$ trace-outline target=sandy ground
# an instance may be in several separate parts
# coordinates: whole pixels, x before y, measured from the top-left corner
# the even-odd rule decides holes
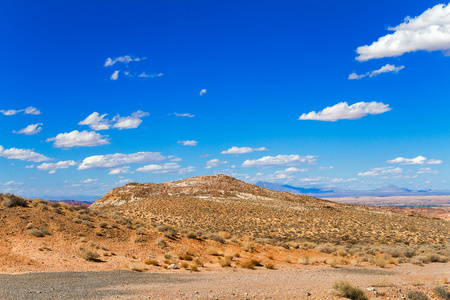
[[[356,268],[333,268],[325,266],[288,266],[273,270],[261,269],[253,270],[235,269],[231,268],[227,269],[197,272],[191,272],[184,270],[162,271],[152,272],[152,269],[143,273],[128,271],[37,273],[14,274],[0,274],[0,299],[7,299],[340,299],[331,287],[337,280],[345,280],[365,290],[371,299],[404,299],[408,290],[421,290],[427,293],[431,298],[436,299],[432,289],[435,285],[442,284],[445,278],[450,278],[450,263],[442,264],[435,263],[423,266],[405,265],[381,269],[376,267]]]

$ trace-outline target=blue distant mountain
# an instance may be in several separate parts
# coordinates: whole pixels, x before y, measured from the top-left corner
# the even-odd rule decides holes
[[[425,190],[414,190],[403,188],[393,185],[389,185],[370,190],[352,190],[340,189],[325,187],[318,187],[306,188],[267,182],[257,182],[256,185],[265,188],[283,192],[288,192],[296,194],[304,194],[319,197],[344,197],[349,196],[353,197],[364,196],[384,196],[417,195],[450,195],[450,191],[446,190],[441,191]]]

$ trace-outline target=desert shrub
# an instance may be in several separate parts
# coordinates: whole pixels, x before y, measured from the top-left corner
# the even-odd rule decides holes
[[[259,260],[255,259],[251,259],[250,261],[255,265],[253,266],[262,266],[261,262]]]
[[[189,231],[186,235],[187,238],[193,239],[197,239],[198,237],[198,236],[195,232],[191,231]]]
[[[90,221],[84,220],[84,222],[83,220],[81,224],[84,225],[91,227],[92,227],[92,223]]]
[[[339,292],[340,292],[340,296],[350,299],[359,300],[367,300],[368,298],[364,291],[356,287],[345,281],[339,281],[335,283],[334,283],[332,287]]]
[[[165,255],[164,253],[164,258],[171,260],[173,258],[172,254],[168,253],[166,253]]]
[[[315,247],[315,249],[316,251],[324,253],[329,254],[333,253],[336,249],[337,248],[333,245],[328,243],[324,244],[320,244]]]
[[[212,240],[216,241],[220,243],[224,243],[226,241],[223,238],[216,234],[209,234],[207,237]]]
[[[181,253],[178,256],[178,258],[181,260],[192,261],[193,259],[193,253],[192,253],[188,251],[185,251]]]
[[[159,262],[157,260],[153,259],[147,259],[143,262],[147,265],[159,266]]]
[[[63,211],[58,207],[54,207],[53,209],[53,213],[54,212],[58,214],[63,214]]]
[[[56,202],[49,202],[49,205],[55,208],[58,208],[62,205],[60,203]]]
[[[413,291],[408,291],[407,294],[407,299],[414,300],[426,300],[430,299],[423,291],[415,290]]]
[[[109,225],[105,222],[101,222],[98,224],[100,226],[98,227],[105,228]]]
[[[264,267],[267,269],[274,269],[275,267],[275,265],[273,263],[269,262],[268,262],[264,264]]]
[[[77,217],[82,220],[89,221],[91,220],[90,216],[87,214],[81,214]]]
[[[142,267],[135,263],[129,263],[128,266],[129,269],[136,272],[143,272],[144,269]]]
[[[162,248],[166,247],[167,245],[166,241],[164,239],[160,238],[158,238],[155,243],[156,243],[156,245]]]
[[[228,257],[220,258],[219,261],[219,265],[222,267],[230,267],[231,265],[231,258],[227,256]]]
[[[242,268],[251,269],[253,270],[254,269],[256,265],[255,262],[257,260],[251,259],[253,260],[247,260],[240,263],[240,267]]]
[[[37,237],[44,237],[45,235],[42,231],[36,228],[33,228],[28,231],[29,234],[34,236]]]
[[[28,201],[25,199],[21,197],[14,195],[9,195],[9,197],[8,198],[4,200],[4,206],[9,208],[14,207],[19,207],[17,206],[23,207],[27,207],[28,205]]]
[[[437,286],[433,288],[434,293],[440,298],[446,300],[450,300],[450,293],[446,286],[440,285],[442,286]]]
[[[387,262],[385,258],[380,256],[377,256],[372,259],[371,260],[372,263],[381,268],[384,268],[387,264]]]
[[[198,265],[194,263],[193,262],[190,266],[191,271],[198,271]]]
[[[189,266],[190,265],[186,262],[182,262],[180,265],[181,268],[187,269]]]
[[[310,264],[310,257],[308,256],[303,256],[299,258],[298,262],[301,264],[306,265]]]
[[[229,239],[231,237],[230,233],[229,233],[225,231],[222,231],[218,233],[218,235],[221,239],[226,240],[224,239]]]
[[[203,267],[204,265],[202,261],[198,258],[196,258],[193,260],[193,264],[196,264],[198,266]]]
[[[75,219],[72,219],[72,222],[77,224],[81,224],[82,222],[83,221],[77,218],[73,218]]]
[[[93,251],[86,249],[84,249],[80,251],[79,256],[84,259],[88,261],[97,261],[100,256],[99,254]]]
[[[208,250],[208,254],[214,256],[220,256],[220,254],[216,248],[209,248]]]
[[[31,229],[35,227],[33,224],[34,223],[29,223],[26,225],[26,229]]]
[[[247,252],[252,252],[254,251],[254,247],[255,247],[253,242],[249,241],[247,241],[243,243],[243,250]]]

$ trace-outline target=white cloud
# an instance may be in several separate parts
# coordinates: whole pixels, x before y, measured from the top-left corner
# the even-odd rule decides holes
[[[134,181],[131,179],[123,179],[118,182],[119,185],[124,185],[129,183]]]
[[[342,183],[356,181],[358,180],[355,178],[350,178],[346,179],[340,178],[333,178],[335,179],[331,179],[330,182],[333,183]]]
[[[18,134],[33,135],[39,133],[42,129],[42,127],[39,127],[43,125],[42,123],[36,123],[38,124],[33,124],[29,125],[26,127],[18,131],[13,130],[15,131],[12,132]]]
[[[306,156],[292,155],[279,155],[275,156],[266,156],[259,159],[253,160],[245,160],[241,167],[256,167],[260,168],[277,167],[288,167],[293,166],[306,165],[315,164],[316,160],[316,156],[312,156],[310,155]]]
[[[125,174],[130,173],[130,167],[128,166],[123,166],[125,167],[116,168],[109,170],[111,171],[107,173],[111,175]]]
[[[245,147],[238,147],[234,146],[229,149],[225,151],[222,151],[221,154],[237,154],[235,155],[249,153],[257,151],[267,151],[269,150],[264,147],[257,148]]]
[[[135,170],[138,172],[159,173],[168,174],[185,174],[194,171],[195,169],[194,167],[182,168],[179,164],[175,163],[166,163],[164,164],[153,164],[142,167],[141,167]]]
[[[68,133],[59,133],[56,137],[47,139],[46,142],[53,142],[53,146],[59,148],[82,147],[90,147],[103,145],[110,144],[108,136],[103,136],[93,131],[89,132],[90,131],[84,131],[80,132],[76,130]]]
[[[348,78],[348,79],[352,80],[353,79],[361,79],[367,76],[372,77],[376,76],[383,73],[388,73],[390,72],[397,73],[401,70],[404,69],[404,66],[401,66],[397,67],[394,65],[386,64],[386,65],[382,67],[379,69],[369,72],[365,74],[359,75],[355,73],[350,74]]]
[[[130,62],[136,61],[134,62],[140,61],[147,58],[143,57],[145,58],[141,58],[135,57],[137,58],[133,58],[130,56],[126,55],[124,56],[118,57],[114,59],[108,58],[107,58],[105,62],[104,67],[112,66],[118,62],[125,63],[123,64],[127,64]]]
[[[385,167],[381,168],[374,168],[369,171],[365,172],[358,173],[358,176],[369,177],[379,176],[389,174],[398,174],[403,172],[403,170],[401,168],[397,167],[398,168],[390,167]]]
[[[358,47],[356,51],[360,55],[355,58],[359,61],[365,61],[376,58],[391,57],[399,56],[409,52],[413,52],[421,50],[430,51],[434,51],[441,50],[445,52],[450,49],[450,5],[439,4],[422,13],[422,14],[414,18],[406,17],[403,23],[397,26],[388,28],[392,33],[381,37],[370,45]]]
[[[209,169],[217,167],[221,164],[226,164],[229,162],[225,161],[221,161],[218,159],[212,159],[206,162],[206,165],[205,169]]]
[[[149,116],[149,113],[145,112],[139,110],[131,115],[132,116],[125,117],[121,117],[118,115],[111,120],[115,123],[114,124],[111,128],[116,128],[120,130],[123,129],[133,129],[138,127],[142,122],[141,118],[148,116]]]
[[[142,122],[143,117],[149,116],[149,113],[141,111],[137,111],[127,117],[120,117],[120,115],[115,116],[111,121],[106,118],[107,114],[100,115],[98,112],[94,112],[85,119],[77,124],[81,125],[87,125],[93,130],[107,130],[111,128],[116,128],[120,130],[123,129],[133,129],[138,127]]]
[[[321,111],[317,112],[313,111],[307,114],[302,114],[299,118],[299,120],[307,120],[328,121],[332,121],[332,122],[343,119],[352,120],[359,119],[370,114],[375,115],[383,113],[391,110],[389,105],[378,102],[372,101],[374,102],[359,102],[349,106],[347,102],[342,102],[330,107],[327,107]]]
[[[326,170],[330,170],[334,168],[333,166],[328,166],[330,167],[320,167],[317,169],[321,171]]]
[[[419,174],[438,174],[439,172],[439,171],[431,169],[432,168],[427,167],[425,168],[420,168],[418,172],[416,173]]]
[[[118,79],[119,71],[120,70],[115,70],[111,76],[110,79],[112,80],[116,80]]]
[[[417,156],[417,157],[410,159],[402,157],[398,157],[392,160],[389,160],[386,162],[395,164],[395,163],[407,165],[431,165],[440,164],[443,162],[440,160],[432,159],[428,159],[425,157],[421,156]]]
[[[0,157],[4,157],[8,159],[16,159],[24,161],[41,162],[46,161],[51,159],[41,154],[35,152],[31,149],[20,149],[16,148],[4,149],[4,147],[0,145]]]
[[[206,89],[202,89],[199,93],[200,97],[201,96],[207,93],[207,90]]]
[[[163,76],[163,73],[153,74],[146,74],[145,71],[141,73],[138,77],[143,78],[154,78]]]
[[[78,168],[79,170],[90,169],[95,169],[114,168],[121,167],[127,164],[132,163],[138,163],[159,162],[164,160],[168,157],[162,155],[158,152],[136,152],[138,153],[127,154],[117,153],[113,154],[101,155],[92,156],[85,158]]]
[[[183,145],[184,146],[195,146],[199,143],[197,141],[193,140],[181,140],[176,143],[178,143]]]
[[[88,178],[90,179],[87,179],[81,182],[82,183],[91,183],[99,181],[97,180],[99,179],[94,179]]]
[[[277,171],[273,174],[269,174],[257,173],[255,178],[254,179],[258,181],[270,181],[268,182],[277,181],[283,181],[285,182],[293,180],[295,177],[293,174],[301,172],[307,172],[311,170],[307,168],[301,169],[299,169],[294,167],[290,167],[283,170]]]
[[[81,121],[77,124],[82,125],[87,125],[93,130],[105,130],[110,129],[111,125],[109,120],[104,117],[108,115],[107,114],[99,115],[99,113],[98,112],[94,112],[82,121]]]
[[[182,114],[174,112],[173,114],[178,117],[186,117],[191,118],[195,116],[196,115],[194,115],[187,113],[182,113]]]
[[[169,160],[173,162],[178,162],[182,161],[182,158],[176,157],[172,158]]]
[[[27,165],[25,168],[29,169],[34,168],[34,164],[30,165]]]
[[[38,115],[42,113],[39,110],[32,106],[31,106],[24,109],[18,110],[0,110],[0,114],[1,113],[6,116],[10,116],[15,115],[21,112],[24,112],[24,114],[33,115]]]
[[[37,166],[37,169],[40,170],[50,171],[49,174],[53,174],[57,172],[55,171],[58,169],[65,169],[76,165],[76,162],[72,160],[67,160],[69,161],[60,161],[56,163],[44,163],[40,165]]]

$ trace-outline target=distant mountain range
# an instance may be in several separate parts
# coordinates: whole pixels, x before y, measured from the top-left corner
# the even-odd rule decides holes
[[[38,197],[39,199],[51,201],[60,201],[69,203],[70,202],[77,202],[75,203],[81,202],[90,204],[103,196],[99,196],[79,195],[75,195],[73,196],[44,196]]]
[[[392,185],[384,186],[376,189],[368,190],[351,190],[323,187],[305,188],[266,182],[257,182],[256,185],[269,189],[284,192],[288,192],[296,194],[304,194],[317,197],[348,197],[371,196],[377,196],[381,197],[392,196],[419,195],[450,195],[450,190],[435,191],[431,190],[413,190]]]

